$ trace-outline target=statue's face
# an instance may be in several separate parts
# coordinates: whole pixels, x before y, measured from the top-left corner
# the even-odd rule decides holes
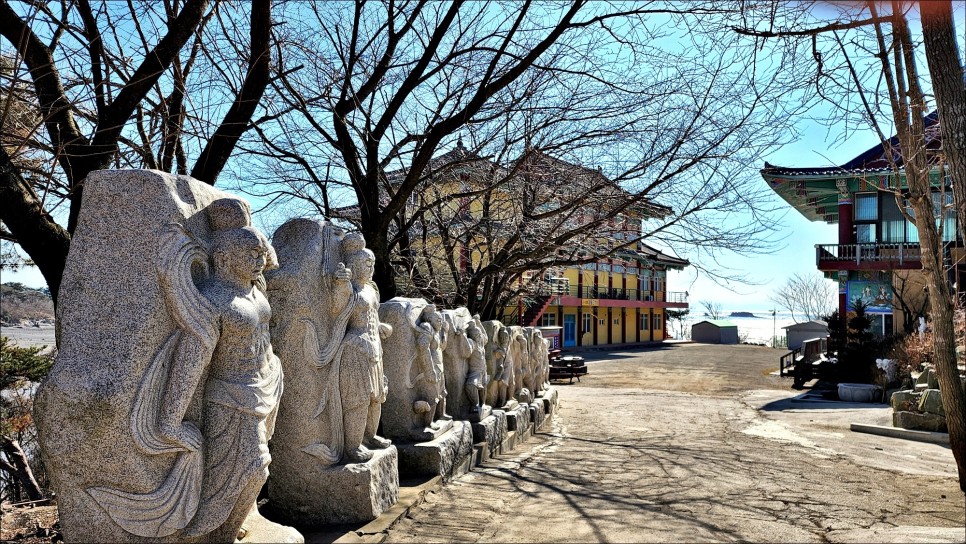
[[[223,250],[219,251],[215,263],[216,268],[225,275],[246,283],[256,281],[265,268],[267,261],[267,251],[257,235],[252,229],[235,229],[223,243]]]
[[[364,250],[357,253],[350,259],[348,264],[352,272],[352,276],[354,280],[364,282],[371,280],[374,273],[374,258],[369,251]]]
[[[255,281],[263,271],[266,264],[266,253],[261,247],[254,248],[242,248],[229,252],[226,256],[226,262],[227,270],[232,276],[244,281]]]

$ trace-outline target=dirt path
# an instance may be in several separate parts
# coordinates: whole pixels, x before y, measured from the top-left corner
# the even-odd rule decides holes
[[[788,382],[767,375],[777,367],[777,350],[742,346],[678,345],[661,349],[590,356],[590,375],[579,384],[559,386],[562,406],[551,430],[532,439],[527,450],[475,471],[432,494],[388,533],[389,542],[682,542],[705,541],[800,542],[867,542],[964,541],[964,507],[948,448],[848,432],[848,419],[883,419],[889,409],[882,407],[789,404]]]

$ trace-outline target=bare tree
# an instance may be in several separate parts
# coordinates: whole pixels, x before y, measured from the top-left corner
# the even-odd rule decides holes
[[[940,182],[938,198],[930,178],[932,169],[939,169],[939,180],[945,180],[950,148],[959,157],[966,156],[966,140],[961,139],[962,111],[956,107],[963,102],[963,67],[948,48],[957,35],[951,18],[944,15],[946,7],[923,9],[923,42],[931,51],[930,71],[933,81],[950,92],[937,90],[936,99],[950,102],[939,106],[940,124],[951,123],[950,139],[943,139],[942,149],[927,145],[927,99],[917,67],[917,42],[913,39],[908,17],[915,4],[894,0],[888,3],[866,2],[856,11],[845,5],[839,19],[830,23],[818,24],[802,20],[800,11],[796,13],[797,21],[792,25],[767,20],[770,27],[781,27],[781,31],[741,28],[736,31],[763,39],[804,37],[818,68],[817,89],[831,103],[849,111],[849,104],[857,102],[861,122],[867,123],[879,134],[883,147],[883,156],[894,173],[892,185],[887,189],[896,194],[898,208],[918,229],[923,276],[929,293],[929,306],[933,332],[933,357],[950,435],[950,445],[957,464],[961,489],[966,493],[966,401],[956,362],[953,316],[955,305],[947,278],[948,266],[943,238],[944,218],[950,211],[952,187]],[[890,123],[896,135],[895,141],[888,137]],[[829,49],[821,50],[819,39],[825,39]],[[963,181],[954,177],[952,185],[964,185]],[[960,118],[945,119],[944,112]],[[905,188],[898,182],[904,176]]]
[[[704,315],[705,315],[714,320],[718,320],[723,318],[723,308],[720,303],[708,300],[703,300],[699,302],[704,310]]]
[[[242,10],[232,10],[209,0],[177,2],[66,2],[59,5],[33,2],[13,7],[5,0],[0,0],[0,35],[13,46],[15,56],[5,71],[4,90],[17,93],[17,103],[30,104],[37,124],[25,132],[21,123],[11,123],[11,110],[5,107],[0,142],[0,219],[6,228],[2,235],[18,243],[39,267],[56,301],[71,236],[76,226],[82,200],[84,179],[90,171],[111,167],[144,167],[187,172],[187,153],[205,147],[192,173],[213,184],[242,132],[246,129],[269,78],[271,0],[254,0],[250,7],[250,52],[238,46],[245,41],[238,33]],[[193,88],[209,94],[192,102],[189,93]],[[233,70],[240,60],[247,58],[247,70]],[[222,114],[226,104],[228,109],[219,125],[211,121]],[[66,219],[66,229],[57,221]]]
[[[773,227],[761,187],[746,168],[756,155],[790,135],[786,113],[774,104],[795,85],[794,64],[755,65],[760,49],[741,47],[713,28],[740,11],[742,4],[693,3],[677,8],[658,3],[631,5],[577,1],[570,4],[474,2],[443,3],[405,2],[292,5],[287,42],[280,47],[284,74],[272,90],[278,98],[270,120],[257,126],[263,141],[247,144],[259,166],[248,170],[267,172],[264,184],[248,189],[252,194],[331,216],[343,215],[361,230],[377,257],[377,280],[383,298],[393,297],[400,282],[427,289],[451,285],[466,289],[444,295],[473,304],[484,292],[503,293],[521,281],[523,272],[594,260],[602,254],[582,241],[630,210],[654,201],[671,209],[624,243],[631,248],[641,236],[654,236],[713,262],[720,250],[767,251]],[[596,171],[622,190],[622,199],[592,221],[578,222],[577,215],[594,203],[593,185],[577,187],[557,202],[520,185],[532,150]],[[474,185],[429,195],[444,166],[433,162],[462,140],[471,154],[497,166]],[[531,202],[511,221],[476,214],[459,224],[432,209],[462,200],[480,203],[517,190],[516,203]],[[473,271],[461,266],[459,256],[446,260],[470,231],[475,236],[498,223],[501,230]],[[435,241],[440,257],[421,255],[428,246],[417,243],[426,231],[452,239]],[[662,39],[695,40],[694,47],[661,49]],[[414,261],[427,259],[438,264],[432,273]]]
[[[837,306],[836,298],[837,288],[833,282],[824,278],[820,273],[796,273],[786,280],[785,284],[776,291],[771,298],[774,302],[791,313],[793,319],[797,324],[799,316],[806,321],[818,319],[831,314]]]

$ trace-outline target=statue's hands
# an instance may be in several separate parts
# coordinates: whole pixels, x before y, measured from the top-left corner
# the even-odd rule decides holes
[[[184,422],[177,426],[169,425],[162,425],[160,430],[162,435],[166,440],[183,448],[187,451],[196,451],[200,450],[204,436],[195,424],[188,422]]]
[[[335,276],[336,281],[342,281],[346,282],[350,281],[351,277],[351,270],[346,267],[345,264],[340,262],[336,267]]]
[[[393,331],[392,326],[386,323],[379,323],[379,331],[380,339],[386,339],[392,335]]]

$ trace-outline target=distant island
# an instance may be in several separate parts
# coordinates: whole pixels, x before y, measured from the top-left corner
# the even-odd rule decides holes
[[[738,311],[736,312],[731,312],[730,317],[739,318],[758,318],[758,316],[756,316],[752,313],[750,312]]]

